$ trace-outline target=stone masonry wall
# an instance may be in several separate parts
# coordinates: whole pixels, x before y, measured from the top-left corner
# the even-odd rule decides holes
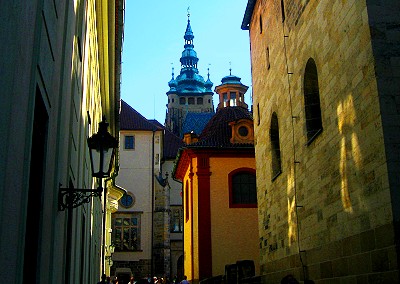
[[[153,216],[153,257],[154,265],[153,269],[154,275],[159,276],[169,275],[170,273],[171,262],[170,247],[170,197],[169,188],[156,184],[155,187],[155,197],[154,204],[155,206]]]
[[[382,119],[382,123],[389,175],[389,182],[391,190],[391,198],[393,206],[398,254],[398,263],[400,260],[400,205],[400,193],[398,189],[400,186],[399,172],[400,164],[400,132],[398,131],[400,127],[400,19],[400,2],[395,0],[375,1],[368,0],[368,15],[370,27],[370,32],[372,40],[372,47],[375,59],[375,68],[377,76],[377,82],[380,95],[380,100]]]
[[[337,283],[341,281],[364,283],[381,283],[385,281],[398,283],[398,268],[393,227],[393,213],[385,148],[374,55],[372,49],[368,10],[365,1],[345,0],[325,1],[300,1],[260,0],[255,5],[250,30],[256,145],[257,177],[261,258],[261,272],[266,283],[276,283],[288,273],[292,273],[299,279],[311,279],[318,283]],[[303,85],[305,67],[309,58],[313,58],[317,66],[323,132],[307,147]],[[269,132],[273,111],[278,115],[282,165],[282,172],[274,181],[271,172],[271,149]],[[284,3],[284,22],[281,3]]]

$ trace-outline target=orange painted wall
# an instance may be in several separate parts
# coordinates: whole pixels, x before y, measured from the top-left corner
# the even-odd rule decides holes
[[[256,268],[256,275],[259,275],[259,244],[258,221],[258,208],[229,208],[229,189],[228,174],[232,171],[243,167],[255,169],[255,158],[210,158],[211,184],[211,219],[212,225],[211,229],[212,235],[212,253],[213,275],[223,275],[225,272],[225,265],[236,263],[237,260],[253,260]]]

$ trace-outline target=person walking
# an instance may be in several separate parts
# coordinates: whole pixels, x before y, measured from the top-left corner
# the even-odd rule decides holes
[[[106,279],[107,278],[105,274],[104,273],[101,277],[101,281],[100,281],[96,284],[107,284]]]
[[[187,281],[187,277],[185,274],[183,277],[183,280],[179,283],[184,284],[189,284],[189,281]]]

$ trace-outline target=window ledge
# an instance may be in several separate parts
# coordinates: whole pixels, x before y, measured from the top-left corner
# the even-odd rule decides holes
[[[275,174],[272,178],[271,180],[272,182],[276,180],[278,177],[279,176],[283,173],[282,172],[281,170]]]
[[[322,132],[323,128],[320,128],[307,142],[305,145],[305,146],[309,146]]]

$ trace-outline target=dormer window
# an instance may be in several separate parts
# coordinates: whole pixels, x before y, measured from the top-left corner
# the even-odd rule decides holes
[[[254,142],[254,136],[253,121],[249,119],[239,119],[241,120],[230,122],[229,125],[231,126],[232,132],[232,136],[230,140],[230,142],[234,144],[237,143],[249,143],[253,144]]]

